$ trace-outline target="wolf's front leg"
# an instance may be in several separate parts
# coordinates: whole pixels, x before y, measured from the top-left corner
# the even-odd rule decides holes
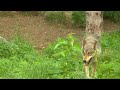
[[[84,66],[85,70],[85,74],[88,79],[90,79],[89,74],[89,67],[85,65]]]
[[[98,63],[94,62],[92,64],[92,69],[91,76],[93,79],[96,71],[96,64]]]

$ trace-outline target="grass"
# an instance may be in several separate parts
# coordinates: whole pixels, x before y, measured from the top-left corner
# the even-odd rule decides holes
[[[4,79],[32,79],[30,78],[35,79],[81,79],[85,78],[84,75],[82,58],[81,53],[81,48],[80,44],[78,40],[74,35],[70,34],[69,34],[65,37],[67,38],[58,38],[55,42],[50,44],[49,46],[44,49],[43,50],[41,54],[36,51],[29,43],[17,37],[13,40],[6,44],[0,43],[0,78]],[[120,36],[120,30],[115,31],[117,32],[107,33],[106,32],[102,34],[101,44],[102,48],[102,54],[100,59],[99,57],[99,60],[97,70],[96,78],[103,79],[116,79],[120,78],[120,71],[119,73],[120,67],[120,61],[119,63],[120,57],[120,53],[119,55],[120,47],[120,39],[119,34]]]
[[[13,17],[14,15],[15,14],[10,11],[1,11],[0,13],[0,17]]]
[[[45,12],[44,16],[45,14],[45,20],[46,20],[51,23],[54,23],[52,22],[57,23],[63,23],[64,24],[66,20],[66,19],[62,11],[58,11],[52,12],[54,11],[48,11],[50,12]]]
[[[82,61],[80,41],[73,35],[72,34],[68,34],[65,38],[59,38],[53,43],[52,43],[45,48],[41,54],[30,45],[29,42],[25,41],[19,37],[15,37],[14,40],[13,40],[8,43],[4,43],[0,42],[0,78],[4,79],[27,79],[25,78],[40,79],[84,79],[83,63]],[[119,55],[120,47],[120,30],[115,31],[117,32],[104,32],[102,35],[101,43],[102,49],[102,54],[100,59],[99,57],[99,60],[97,70],[97,74],[96,78],[103,79],[119,79],[120,77],[120,71],[119,73],[120,67],[120,61],[119,63],[120,57],[120,53]],[[83,21],[85,20],[81,18],[85,15],[78,15],[82,13],[76,11],[73,15],[73,20],[79,20],[77,21],[73,22],[77,24],[85,22]],[[0,12],[0,17],[3,17],[4,15],[9,16],[7,12],[4,13]],[[51,22],[54,18],[58,19],[59,15],[64,15],[62,14],[58,14],[58,16],[50,18]],[[114,17],[114,14],[113,16],[109,14],[108,14],[107,18],[108,17]],[[62,18],[60,23],[64,22]],[[59,21],[61,17],[65,18],[62,16],[57,20]],[[119,14],[118,17],[116,14],[117,18],[115,19],[119,18]],[[110,13],[114,13],[116,12],[112,12]],[[25,14],[28,15],[28,13]]]
[[[99,72],[98,77],[101,78],[109,78],[107,79],[111,78],[113,79],[116,78],[120,78],[120,71],[119,73],[120,67],[119,68],[120,64],[120,61],[119,63],[120,58],[119,54],[120,48],[120,39],[119,34],[120,36],[120,30],[115,31],[117,32],[105,33],[104,32],[102,38],[101,43],[103,51],[99,64],[98,71]]]
[[[75,45],[75,46],[76,47],[72,48],[73,42],[72,37],[68,35],[69,38],[59,40],[59,39],[57,40],[53,46],[55,45],[55,47],[47,46],[49,47],[45,49],[42,54],[40,54],[35,50],[32,48],[30,44],[23,41],[19,38],[17,38],[14,40],[9,43],[11,44],[1,44],[0,53],[1,57],[0,64],[0,78],[13,78],[11,79],[20,78],[38,78],[42,79],[47,78],[76,78],[76,77],[80,78],[79,76],[83,74],[82,72],[78,72],[80,71],[78,65],[80,63],[81,63],[78,59],[74,60],[74,57],[77,56],[75,53],[71,56],[72,53],[70,53],[71,49],[70,51],[66,50],[66,51],[62,57],[63,58],[59,58],[62,56],[58,54],[57,56],[49,57],[51,56],[47,55],[51,53],[47,53],[50,48],[54,48],[54,49],[56,52],[54,54],[58,53],[56,50],[57,49],[58,51],[58,45],[56,46],[60,41],[66,42],[68,43],[64,45],[69,45],[66,47],[70,47],[70,48],[79,53],[79,50],[74,50],[77,48],[79,48],[80,47]],[[59,47],[62,49],[61,52],[65,48]],[[69,55],[70,57],[67,57],[67,55]],[[79,55],[77,58],[79,59]],[[59,45],[62,46],[63,44]],[[66,53],[68,53],[69,51],[69,54]],[[52,50],[51,51],[52,53]]]

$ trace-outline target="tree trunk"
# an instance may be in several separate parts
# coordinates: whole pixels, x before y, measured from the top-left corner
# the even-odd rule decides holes
[[[103,28],[103,15],[102,11],[86,11],[86,33],[89,34],[95,34],[98,38],[102,36],[101,35]]]

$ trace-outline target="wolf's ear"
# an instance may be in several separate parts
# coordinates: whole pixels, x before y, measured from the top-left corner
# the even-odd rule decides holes
[[[94,51],[96,48],[97,40],[96,42],[95,40],[94,45]]]

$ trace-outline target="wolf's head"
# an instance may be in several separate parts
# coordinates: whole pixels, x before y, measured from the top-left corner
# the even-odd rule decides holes
[[[90,41],[83,40],[83,63],[84,61],[85,65],[89,65],[90,61],[91,63],[92,57],[93,59],[96,53],[96,47],[97,41],[95,40],[90,40],[92,41],[88,40]]]

